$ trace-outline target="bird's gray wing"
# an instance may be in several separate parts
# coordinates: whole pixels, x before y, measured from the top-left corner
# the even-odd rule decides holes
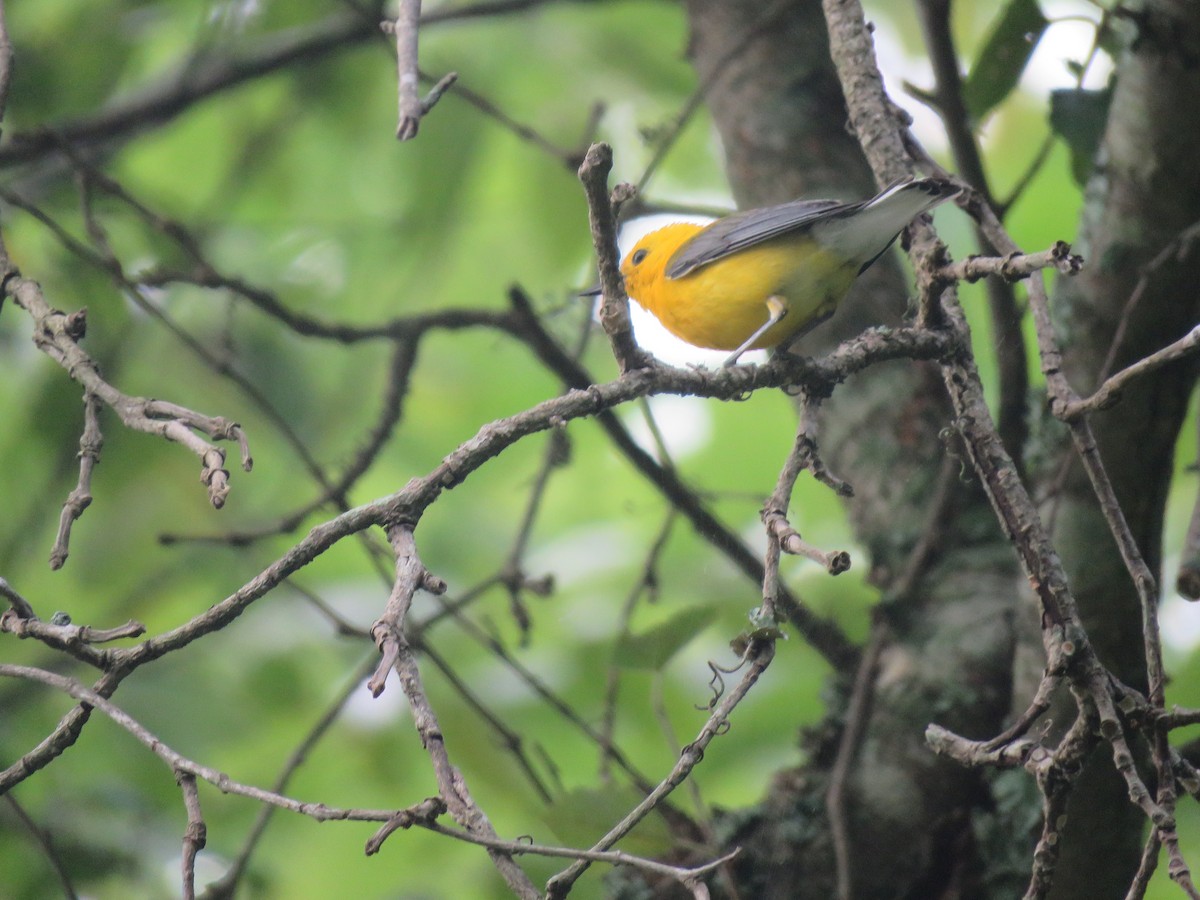
[[[677,250],[668,263],[665,273],[668,278],[680,278],[702,266],[775,237],[807,227],[818,221],[848,213],[862,206],[862,202],[846,203],[830,200],[798,200],[775,206],[737,213],[714,222]]]

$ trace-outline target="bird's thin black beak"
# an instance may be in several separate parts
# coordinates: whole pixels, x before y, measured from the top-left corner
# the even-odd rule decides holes
[[[578,297],[591,297],[600,296],[602,293],[602,287],[597,286],[592,288],[582,291],[577,294]]]

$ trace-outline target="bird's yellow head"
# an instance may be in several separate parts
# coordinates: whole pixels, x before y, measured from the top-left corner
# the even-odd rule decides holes
[[[690,223],[674,223],[643,236],[624,259],[620,267],[627,294],[648,310],[656,315],[666,279],[665,270],[671,258],[680,247],[702,230],[703,226]]]

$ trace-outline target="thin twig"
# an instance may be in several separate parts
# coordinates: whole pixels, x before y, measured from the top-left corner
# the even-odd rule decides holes
[[[20,678],[45,684],[99,710],[162,760],[170,768],[193,782],[198,778],[210,783],[224,793],[243,797],[312,818],[317,821],[356,821],[390,823],[404,819],[405,810],[330,807],[324,804],[302,802],[274,792],[237,782],[221,771],[200,764],[179,754],[123,710],[101,695],[62,675],[31,667],[0,664],[0,677]],[[692,869],[669,866],[619,851],[603,852],[546,846],[520,841],[504,841],[493,833],[449,828],[433,820],[431,809],[429,821],[413,814],[412,823],[446,836],[488,848],[493,856],[510,857],[526,854],[637,866],[651,873],[667,875],[682,881],[702,876],[735,857],[737,850]],[[430,810],[430,800],[413,805],[409,810]],[[541,895],[536,892],[517,895],[535,898]]]
[[[131,620],[122,625],[110,628],[96,628],[92,626],[71,624],[70,617],[59,612],[49,621],[42,621],[32,614],[28,617],[20,615],[15,607],[0,614],[0,632],[13,634],[20,638],[32,638],[51,648],[65,652],[77,659],[102,670],[110,667],[115,651],[96,650],[92,645],[141,636],[147,630],[143,624],[135,620]]]
[[[237,423],[225,418],[204,415],[173,403],[128,396],[103,379],[96,364],[78,344],[83,332],[84,313],[66,314],[54,309],[46,301],[38,284],[15,274],[4,281],[4,290],[34,320],[34,342],[41,350],[61,365],[90,395],[113,409],[127,428],[159,436],[185,446],[202,460],[201,482],[206,485],[210,501],[214,507],[221,508],[229,491],[229,472],[224,468],[225,451],[197,436],[197,431],[213,440],[236,441],[240,448],[242,468],[250,472],[252,463],[245,434]]]
[[[57,534],[50,556],[51,569],[58,570],[67,559],[72,525],[92,502],[91,485],[92,472],[100,460],[103,438],[99,425],[100,400],[89,391],[85,390],[83,399],[84,409],[84,425],[79,444],[80,471],[77,484],[64,502]]]
[[[1108,408],[1117,401],[1124,386],[1133,380],[1150,373],[1165,365],[1194,353],[1200,346],[1200,324],[1181,338],[1158,351],[1137,361],[1119,372],[1107,378],[1091,396],[1068,403],[1062,411],[1063,419],[1072,420],[1088,413]]]
[[[26,620],[37,619],[36,614],[30,603],[18,592],[14,589],[4,577],[0,576],[0,596],[7,600],[11,608],[21,619]]]
[[[1168,262],[1184,258],[1194,250],[1196,242],[1200,239],[1200,220],[1183,229],[1163,246],[1161,250],[1140,270],[1138,281],[1124,305],[1121,316],[1113,333],[1108,352],[1097,376],[1098,381],[1104,381],[1111,372],[1134,314],[1150,286],[1152,280]]]
[[[1125,900],[1143,900],[1157,866],[1162,843],[1157,828],[1151,828],[1144,845],[1138,869],[1126,894]]]
[[[520,841],[509,841],[484,837],[448,827],[436,822],[414,822],[431,831],[514,856],[532,854],[554,858],[576,859],[585,864],[596,862],[635,867],[654,875],[669,877],[690,888],[701,878],[736,858],[741,850],[736,848],[720,857],[693,868],[673,866],[657,861],[635,856],[623,851],[600,851],[592,849],[587,850],[541,845]]]
[[[922,0],[916,6],[934,76],[933,107],[942,120],[957,169],[965,181],[979,194],[986,205],[994,207],[994,198],[976,136],[978,126],[971,121],[964,97],[964,88],[951,23],[951,0]],[[985,286],[998,366],[998,431],[1020,470],[1028,432],[1028,379],[1026,349],[1021,330],[1022,313],[1008,280],[989,279]]]
[[[23,825],[26,831],[31,835],[58,878],[64,897],[68,900],[77,900],[77,895],[65,862],[58,850],[54,847],[51,835],[48,831],[38,826],[10,792],[3,795],[3,799]]]
[[[830,473],[819,456],[815,436],[815,402],[806,397],[802,404],[794,444],[780,472],[776,486],[761,512],[761,518],[769,533],[777,540],[782,551],[794,555],[800,555],[819,563],[831,575],[837,575],[850,569],[851,559],[846,551],[824,551],[804,541],[788,519],[787,514],[794,486],[800,471],[808,469],[821,481],[832,488],[842,497],[852,496],[852,490],[848,484]]]
[[[182,792],[188,821],[183,840],[183,848],[181,861],[183,893],[184,900],[195,900],[195,860],[198,853],[206,844],[206,827],[201,810],[195,775],[187,772],[177,772],[176,777]]]
[[[397,16],[391,29],[395,39],[398,73],[398,122],[396,134],[398,140],[404,141],[416,137],[423,112],[418,90],[418,48],[419,20],[421,12],[421,0],[399,0]]]
[[[369,856],[377,854],[388,837],[398,830],[411,828],[417,825],[432,829],[436,824],[436,819],[448,811],[448,807],[444,799],[439,796],[431,797],[400,811],[381,827],[366,843],[365,854]]]
[[[509,593],[510,607],[523,639],[527,638],[531,624],[522,595],[528,590],[546,597],[553,589],[554,579],[549,574],[538,581],[533,581],[524,573],[524,558],[532,536],[534,525],[553,471],[567,464],[570,457],[570,443],[564,427],[549,432],[539,468],[532,485],[525,506],[501,579]],[[583,357],[592,330],[590,318],[583,321],[573,355],[576,362]]]
[[[699,783],[694,778],[686,780],[703,841],[703,848],[706,853],[719,854],[720,845],[712,813],[703,796]],[[653,714],[659,723],[661,731],[673,755],[678,756],[683,752],[670,716],[664,696],[664,672],[658,671],[653,674],[651,694]],[[715,861],[720,865],[717,875],[722,881],[722,886],[732,900],[740,900],[740,894],[725,863],[731,860],[740,852],[739,847]],[[696,892],[693,896],[708,898],[707,888],[699,881],[692,887]]]
[[[842,550],[825,551],[803,540],[799,534],[782,515],[765,512],[764,517],[769,529],[779,542],[782,550],[788,554],[802,556],[819,564],[831,575],[835,576],[851,569],[851,558],[849,552]]]
[[[383,22],[385,32],[394,34],[398,76],[398,124],[396,134],[398,140],[405,141],[416,137],[421,120],[432,108],[457,79],[457,72],[451,72],[438,81],[423,100],[418,94],[420,75],[418,60],[419,29],[421,24],[421,0],[399,0],[396,20]]]
[[[200,764],[179,754],[122,709],[100,694],[65,676],[32,667],[0,664],[0,677],[20,678],[41,683],[60,691],[101,712],[138,741],[173,770],[200,778],[216,787],[224,793],[237,795],[262,803],[267,803],[320,821],[341,820],[370,821],[386,821],[395,813],[389,810],[333,808],[320,803],[306,803],[266,790],[237,782],[221,771]]]
[[[446,584],[427,570],[421,562],[416,550],[411,526],[406,524],[389,526],[388,536],[394,552],[396,571],[394,585],[384,611],[372,626],[371,633],[379,649],[382,658],[367,686],[374,697],[378,697],[384,690],[386,679],[398,656],[408,643],[405,633],[405,622],[415,593],[421,588],[437,595],[445,592]]]
[[[280,795],[285,791],[293,776],[341,714],[354,692],[360,688],[363,680],[374,667],[374,653],[357,667],[342,689],[285,761],[270,790]],[[234,896],[251,858],[277,807],[264,803],[249,831],[236,858],[219,880],[208,883],[203,896],[207,900],[227,900]]]
[[[658,588],[657,569],[661,555],[670,537],[674,523],[678,517],[678,509],[672,505],[668,509],[663,522],[646,553],[641,569],[623,603],[617,619],[616,641],[620,642],[630,634],[632,618],[639,601],[645,596],[651,604],[657,598]],[[598,731],[600,750],[599,776],[604,783],[610,779],[610,764],[614,758],[616,716],[621,674],[621,669],[614,661],[610,661],[607,670],[601,719]]]
[[[1077,274],[1083,266],[1083,258],[1072,253],[1070,245],[1063,241],[1058,241],[1050,249],[1038,253],[1026,254],[1013,252],[1003,256],[986,256],[972,255],[959,262],[941,267],[942,274],[948,279],[971,283],[989,276],[997,277],[1005,281],[1012,282],[1028,278],[1034,273],[1052,267],[1065,276]]]
[[[445,583],[431,574],[422,563],[417,551],[411,525],[401,523],[388,526],[388,535],[395,557],[395,582],[383,613],[371,629],[382,658],[367,686],[376,698],[382,692],[388,670],[394,668],[411,710],[414,726],[431,761],[439,793],[452,817],[466,831],[492,839],[497,836],[489,820],[474,800],[461,773],[452,765],[437,717],[426,695],[414,652],[405,635],[405,620],[415,592],[422,588],[438,595],[446,590]],[[530,900],[538,898],[538,892],[522,869],[514,861],[511,853],[491,849],[489,853],[497,870],[517,896]]]
[[[722,56],[714,62],[708,73],[683,104],[667,127],[656,134],[653,153],[636,184],[637,195],[643,192],[678,140],[696,112],[702,107],[711,90],[725,72],[729,64],[745,51],[748,46],[774,23],[791,5],[791,0],[775,0],[755,17],[743,33],[731,41]]]
[[[605,736],[593,726],[591,722],[504,648],[501,643],[456,609],[451,613],[459,627],[470,637],[491,653],[508,668],[544,702],[566,721],[598,746],[605,747],[609,759],[627,775],[636,788],[647,793],[653,789],[653,783],[640,772],[625,753],[611,740],[606,741]]]
[[[596,143],[589,148],[578,173],[587,197],[592,238],[598,266],[602,295],[600,321],[609,338],[613,352],[622,373],[653,366],[652,358],[634,342],[629,311],[629,302],[620,273],[616,237],[616,220],[607,185],[612,166],[612,150],[606,143]]]
[[[939,468],[930,501],[926,509],[919,537],[908,556],[903,569],[888,587],[886,600],[889,605],[909,601],[915,596],[917,587],[945,544],[946,533],[954,520],[956,503],[958,499],[962,463],[953,453],[947,452]]]
[[[214,57],[203,60],[187,60],[177,72],[157,79],[150,85],[116,101],[97,112],[37,130],[12,134],[0,150],[0,168],[32,161],[57,150],[62,142],[80,147],[122,138],[154,125],[169,121],[203,100],[289,66],[313,62],[339,50],[351,47],[373,38],[378,32],[375,20],[363,16],[338,13],[312,26],[279,32],[264,39],[250,52],[234,57]]]
[[[495,733],[500,744],[513,758],[517,765],[524,774],[542,802],[548,805],[553,801],[553,796],[523,747],[525,743],[519,732],[506,724],[502,716],[488,708],[481,698],[453,668],[445,657],[434,649],[427,640],[412,640],[413,648],[431,662],[442,674],[462,699]]]

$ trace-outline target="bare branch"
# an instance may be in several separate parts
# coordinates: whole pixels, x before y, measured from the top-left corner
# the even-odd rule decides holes
[[[395,524],[388,527],[388,536],[395,555],[396,577],[385,611],[371,628],[383,659],[367,686],[376,697],[382,692],[387,671],[382,667],[395,668],[410,708],[418,735],[431,760],[440,795],[456,822],[469,832],[491,838],[497,837],[489,820],[473,799],[462,775],[451,763],[437,717],[425,693],[415,656],[404,632],[407,613],[416,590],[423,589],[439,594],[445,592],[445,584],[426,570],[417,553],[411,525]],[[531,900],[539,893],[509,853],[493,849],[490,853],[494,865],[517,896]],[[386,834],[376,836],[382,841]]]
[[[1052,753],[1035,740],[1025,738],[1010,740],[998,745],[992,741],[972,741],[954,734],[938,725],[930,724],[925,731],[926,741],[934,752],[951,758],[968,767],[979,767],[1012,768],[1029,764],[1041,765]]]
[[[1082,748],[1093,744],[1096,724],[1111,748],[1115,764],[1125,780],[1129,795],[1158,829],[1167,847],[1174,841],[1174,772],[1164,727],[1152,724],[1148,730],[1157,774],[1158,798],[1151,796],[1135,765],[1115,702],[1117,688],[1089,642],[1059,560],[1040,519],[991,420],[973,360],[965,353],[963,358],[942,360],[943,372],[968,453],[1006,533],[1014,543],[1027,574],[1043,605],[1043,641],[1052,660],[1057,640],[1073,663],[1065,670],[1078,706],[1077,720],[1055,754],[1055,764],[1063,769],[1065,756],[1072,756],[1074,766],[1082,760]],[[1030,278],[1029,294],[1042,368],[1046,376],[1052,412],[1068,424],[1078,452],[1141,603],[1150,709],[1162,709],[1164,677],[1157,619],[1155,582],[1127,525],[1101,461],[1086,416],[1069,417],[1079,400],[1066,380],[1041,273]],[[833,53],[856,131],[878,179],[903,168],[907,155],[875,65],[870,35],[858,0],[824,0]],[[1043,835],[1035,852],[1034,870],[1027,897],[1041,897],[1048,891],[1058,852],[1060,821],[1071,779],[1059,778],[1053,784],[1039,774],[1045,805]],[[913,246],[922,293],[944,290],[926,270],[942,268],[941,247],[927,240],[919,228]],[[984,233],[996,250],[1010,257],[1020,252],[986,204],[973,204]],[[952,290],[945,289],[941,299],[948,325],[963,333],[966,327]],[[987,742],[984,753],[1001,756],[1010,744]]]
[[[967,257],[961,262],[944,266],[942,272],[945,278],[971,283],[990,276],[1010,282],[1026,279],[1034,273],[1043,269],[1052,268],[1065,275],[1075,275],[1083,266],[1083,258],[1072,253],[1069,243],[1059,241],[1046,251],[1030,254],[1013,252],[1004,256],[992,257],[973,255]]]
[[[951,0],[921,0],[916,7],[935,81],[931,105],[942,120],[957,169],[968,184],[981,195],[985,204],[992,205],[994,198],[976,136],[976,129],[967,111],[957,49],[951,25]],[[1022,312],[1016,301],[1014,289],[1007,282],[989,279],[985,287],[998,370],[998,431],[1019,469],[1028,432],[1027,394],[1028,390],[1027,353],[1021,330]]]
[[[383,692],[387,676],[407,643],[404,633],[407,614],[416,591],[422,588],[438,595],[445,592],[446,584],[428,571],[421,562],[416,550],[411,525],[390,526],[387,533],[395,555],[396,575],[392,591],[383,613],[370,630],[383,658],[367,686],[376,698]]]
[[[103,379],[95,362],[78,344],[86,330],[86,310],[68,315],[49,307],[38,284],[10,271],[10,275],[4,283],[4,291],[33,318],[35,344],[65,369],[70,377],[82,385],[90,398],[109,405],[127,428],[159,436],[184,445],[202,460],[201,480],[207,487],[210,501],[216,509],[223,506],[229,490],[229,472],[223,468],[226,455],[223,450],[199,438],[195,432],[203,433],[213,440],[236,440],[240,449],[243,470],[249,471],[252,464],[245,435],[238,424],[224,418],[207,416],[168,402],[127,396]],[[94,441],[94,436],[85,432],[85,440]]]
[[[177,781],[181,789],[188,820],[188,824],[184,834],[181,860],[183,893],[184,900],[195,900],[195,860],[197,855],[206,845],[207,830],[202,814],[195,774],[180,771],[176,773]]]
[[[84,428],[80,440],[80,473],[76,488],[69,494],[62,510],[58,532],[50,556],[51,569],[60,569],[67,558],[72,524],[76,521],[93,500],[90,489],[93,468],[100,460],[103,438],[99,425],[99,410],[100,402],[94,394],[84,391]]]
[[[554,799],[551,791],[537,771],[524,746],[525,742],[520,733],[504,721],[502,716],[490,708],[480,696],[469,684],[432,645],[428,639],[411,637],[410,641],[414,649],[432,663],[462,699],[495,733],[495,739],[512,757],[541,800],[548,804]]]
[[[639,601],[645,596],[653,602],[658,592],[658,565],[679,512],[671,505],[646,555],[642,567],[620,609],[620,615],[617,620],[617,641],[623,641],[630,633],[630,625]],[[605,678],[604,709],[600,719],[599,741],[600,747],[600,779],[607,783],[611,776],[610,771],[616,749],[617,711],[617,695],[620,688],[620,667],[615,658],[608,663],[608,671]]]
[[[452,607],[451,612],[456,622],[464,632],[503,663],[542,700],[566,721],[599,747],[604,748],[608,759],[625,773],[639,790],[646,792],[653,790],[654,785],[604,733],[593,726],[589,720],[549,687],[546,683],[518,660],[498,641],[465,616],[458,607]]]
[[[1146,840],[1138,869],[1126,895],[1126,900],[1140,900],[1144,897],[1157,866],[1162,843],[1157,829],[1151,828]]]
[[[122,709],[100,694],[67,677],[33,667],[0,664],[0,677],[19,678],[42,683],[100,711],[158,757],[174,771],[202,779],[226,793],[273,805],[320,821],[341,820],[370,821],[386,821],[395,814],[390,810],[352,809],[333,808],[320,803],[306,803],[269,791],[237,782],[221,771],[202,765],[179,754]]]
[[[70,624],[70,618],[64,614],[56,614],[51,622],[43,622],[31,613],[28,617],[19,615],[14,607],[0,615],[0,632],[11,633],[21,638],[29,637],[38,640],[47,646],[67,652],[76,658],[101,669],[108,665],[112,654],[94,649],[90,645],[141,636],[146,630],[142,623],[132,620],[123,625],[105,629]]]
[[[431,827],[435,825],[437,818],[446,813],[448,808],[446,802],[439,796],[428,798],[400,811],[385,823],[367,842],[364,853],[369,856],[378,853],[384,841],[395,831],[401,829],[408,829],[416,825]]]
[[[636,866],[689,883],[736,856],[737,850],[693,869],[669,866],[621,852],[586,851],[501,840],[491,830],[484,832],[448,828],[436,822],[439,808],[444,808],[441,798],[428,799],[404,810],[348,809],[298,801],[274,792],[239,783],[220,771],[202,765],[180,755],[111,701],[69,678],[37,668],[0,664],[0,677],[20,678],[45,684],[99,710],[151,751],[175,771],[184,795],[189,817],[187,841],[197,850],[203,847],[205,831],[195,790],[196,778],[205,780],[225,793],[237,795],[323,821],[340,820],[385,822],[378,835],[415,824],[441,834],[487,847],[493,856],[508,858],[526,853]],[[539,893],[520,891],[519,896],[537,898]],[[461,778],[455,771],[458,790],[462,789]]]
[[[780,543],[781,549],[788,554],[802,556],[819,564],[831,575],[835,576],[849,570],[851,566],[851,558],[849,552],[842,550],[824,551],[804,541],[796,530],[791,526],[786,518],[777,512],[764,512],[763,517],[770,531]]]
[[[375,838],[400,828],[418,826],[448,837],[514,856],[523,855],[536,855],[554,858],[564,858],[634,867],[655,875],[669,877],[690,888],[714,870],[737,857],[740,851],[736,849],[704,864],[692,868],[673,866],[620,851],[600,851],[551,846],[522,841],[511,841],[479,835],[446,826],[436,821],[439,806],[441,798],[431,798],[400,812],[379,831],[369,844],[376,852],[379,845]]]
[[[421,0],[399,0],[397,18],[389,29],[395,38],[398,70],[398,123],[396,135],[398,140],[405,141],[416,136],[422,114],[422,106],[418,92],[418,41]]]
[[[1068,403],[1062,412],[1063,419],[1072,420],[1088,413],[1104,409],[1118,402],[1123,387],[1131,381],[1147,374],[1169,363],[1194,353],[1200,345],[1200,324],[1181,338],[1160,350],[1134,363],[1110,377],[1089,397]]]
[[[220,57],[190,62],[187,69],[116,101],[99,112],[41,130],[16,133],[0,149],[0,168],[34,160],[65,145],[84,146],[121,138],[177,116],[204,99],[289,66],[307,64],[373,39],[378,35],[378,16],[367,13],[337,13],[318,23],[268,36],[250,52],[236,57]],[[424,25],[460,19],[517,12],[547,2],[543,0],[484,3],[436,10],[421,17]],[[431,108],[448,84],[426,97]],[[554,156],[562,157],[562,151],[553,147]]]
[[[774,490],[761,511],[761,518],[771,537],[778,542],[779,549],[789,554],[800,555],[819,563],[833,576],[850,569],[851,559],[846,551],[823,551],[804,541],[790,523],[787,513],[795,483],[800,471],[808,469],[820,480],[831,487],[841,496],[851,496],[853,492],[848,484],[830,474],[818,454],[814,433],[816,428],[814,410],[816,403],[805,398],[801,405],[798,427],[794,444],[782,468]]]
[[[612,150],[607,144],[597,143],[590,147],[578,172],[587,197],[592,238],[598,265],[602,294],[600,320],[611,342],[614,355],[622,373],[654,365],[652,358],[634,342],[629,314],[629,302],[619,270],[619,258],[616,239],[616,221],[607,185],[608,176],[612,167]]]
[[[1184,228],[1162,247],[1154,257],[1142,267],[1138,280],[1125,303],[1119,322],[1114,330],[1108,353],[1098,375],[1098,380],[1106,379],[1111,372],[1133,316],[1150,286],[1154,277],[1159,274],[1168,263],[1185,259],[1194,249],[1196,243],[1200,238],[1200,222],[1196,222]]]
[[[29,620],[36,619],[36,615],[32,607],[26,599],[12,587],[6,579],[0,576],[0,596],[7,600],[12,610],[21,620]]]
[[[396,135],[398,140],[405,141],[416,137],[421,119],[427,114],[458,77],[453,71],[439,80],[424,99],[419,97],[418,86],[420,77],[418,48],[421,17],[421,0],[399,0],[396,20],[382,23],[383,31],[394,35],[398,73],[398,123]]]

